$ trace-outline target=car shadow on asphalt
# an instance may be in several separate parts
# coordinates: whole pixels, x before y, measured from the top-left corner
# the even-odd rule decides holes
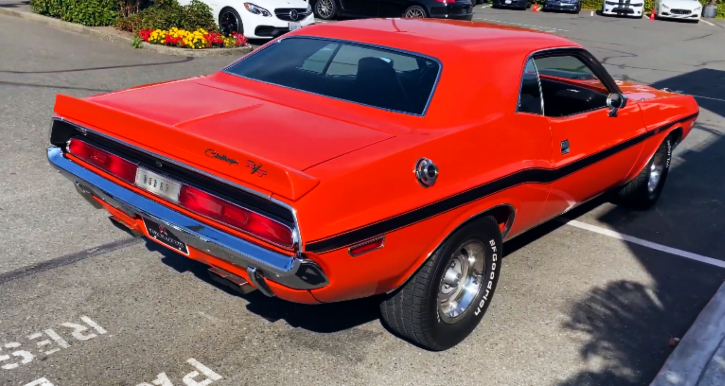
[[[641,283],[629,280],[615,281],[591,288],[584,296],[569,305],[567,319],[561,327],[587,337],[578,351],[583,362],[597,364],[560,382],[559,386],[604,385],[649,385],[673,350],[673,338],[681,338],[725,279],[725,270],[705,264],[628,243],[630,251],[651,277],[651,283]],[[671,247],[687,245],[690,251],[714,258],[723,258],[725,219],[725,141],[722,136],[723,128],[699,124],[693,129],[706,131],[716,138],[702,149],[684,151],[677,156],[682,162],[671,169],[662,196],[655,207],[645,211],[636,211],[614,206],[597,216],[597,220],[615,231]],[[725,99],[725,70],[702,69],[663,80],[652,85],[657,88],[665,87],[710,98]],[[712,99],[697,98],[700,107],[725,118],[725,102]],[[605,201],[600,200],[566,216],[572,220]],[[547,224],[537,232],[545,234],[563,224]]]
[[[292,327],[300,328],[319,333],[333,333],[345,330],[379,319],[378,297],[373,297],[329,304],[311,305],[294,303],[274,297],[268,297],[257,291],[245,294],[240,293],[213,280],[208,271],[209,266],[189,258],[166,248],[145,237],[147,249],[152,252],[157,252],[162,255],[161,262],[180,273],[189,272],[202,281],[219,289],[228,294],[245,300],[249,311],[271,322],[276,322],[282,320]]]

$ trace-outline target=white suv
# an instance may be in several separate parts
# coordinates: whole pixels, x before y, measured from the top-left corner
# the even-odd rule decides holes
[[[219,26],[221,31],[225,35],[234,32],[242,33],[247,39],[263,39],[274,38],[295,29],[314,24],[314,16],[308,2],[304,0],[201,0],[211,7],[216,22]],[[179,0],[182,5],[188,4],[192,0]]]

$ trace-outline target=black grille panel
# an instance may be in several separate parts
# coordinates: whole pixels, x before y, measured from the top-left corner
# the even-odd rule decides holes
[[[279,8],[274,10],[275,15],[281,20],[288,21],[300,21],[307,17],[311,12],[309,12],[304,8]],[[292,17],[296,15],[296,17]]]

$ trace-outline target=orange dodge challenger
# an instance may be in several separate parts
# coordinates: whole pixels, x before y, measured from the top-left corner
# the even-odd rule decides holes
[[[47,153],[49,160],[93,206],[109,211],[112,219],[162,245],[208,265],[214,277],[244,292],[254,290],[294,302],[316,305],[381,294],[381,314],[388,327],[415,344],[430,350],[443,350],[460,343],[476,328],[490,303],[500,276],[504,242],[605,192],[615,192],[620,203],[646,209],[658,199],[667,176],[673,148],[689,134],[700,110],[693,97],[614,80],[592,55],[576,43],[556,35],[474,22],[421,19],[367,19],[316,25],[289,32],[212,75],[153,84],[80,99],[58,94]]]

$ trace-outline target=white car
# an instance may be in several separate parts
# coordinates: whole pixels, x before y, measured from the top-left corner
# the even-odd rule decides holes
[[[657,0],[655,3],[655,14],[656,18],[667,18],[688,20],[692,20],[696,22],[699,22],[702,11],[702,4],[697,0]]]
[[[630,16],[642,18],[644,14],[644,0],[604,0],[601,11],[603,15],[618,16]]]
[[[315,20],[310,4],[304,0],[202,0],[211,7],[216,22],[219,26],[222,33],[226,35],[233,32],[242,33],[247,39],[265,39],[274,38],[292,30],[313,24]],[[192,0],[179,0],[182,5],[188,4]]]

